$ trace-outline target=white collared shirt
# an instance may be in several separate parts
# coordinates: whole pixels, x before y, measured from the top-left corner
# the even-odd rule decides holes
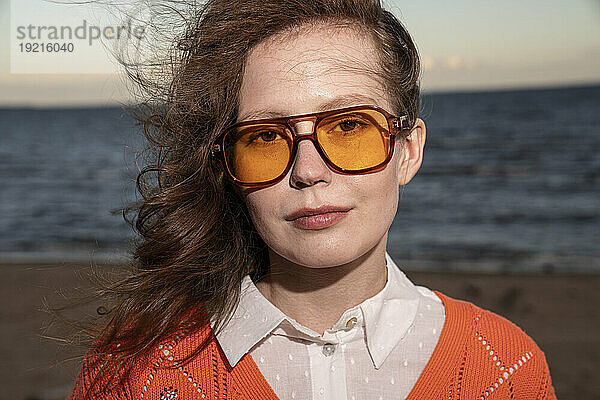
[[[438,341],[445,318],[444,308],[439,298],[427,288],[414,285],[398,267],[386,251],[387,283],[379,293],[356,306],[346,310],[335,324],[321,335],[290,318],[264,297],[247,275],[243,281],[240,301],[231,318],[216,337],[230,363],[233,367],[248,351],[267,381],[281,400],[296,399],[329,399],[333,400],[372,399],[403,399],[407,397],[429,359]]]

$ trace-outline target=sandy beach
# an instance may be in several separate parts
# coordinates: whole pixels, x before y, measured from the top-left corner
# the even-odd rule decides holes
[[[406,273],[415,284],[438,290],[452,297],[467,300],[506,317],[518,325],[534,339],[545,353],[550,366],[554,386],[559,399],[600,399],[600,381],[595,378],[600,362],[600,316],[597,306],[600,302],[600,276],[583,276],[559,274],[533,275],[493,275],[468,273],[414,272],[407,269]],[[3,389],[0,398],[18,400],[51,400],[64,398],[69,391],[80,365],[78,360],[65,362],[60,361],[81,353],[80,349],[66,347],[58,342],[41,337],[42,328],[49,320],[47,315],[39,311],[44,297],[54,304],[63,304],[56,292],[60,290],[70,296],[77,287],[86,286],[87,265],[83,264],[39,264],[33,265],[4,264],[0,266],[2,277],[0,295],[5,305],[0,312],[2,324],[2,347],[3,361],[0,365],[0,379]]]

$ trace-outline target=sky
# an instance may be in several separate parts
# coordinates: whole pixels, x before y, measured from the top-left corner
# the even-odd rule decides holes
[[[423,63],[422,86],[425,92],[488,90],[528,87],[562,86],[600,83],[600,0],[451,0],[384,0],[384,6],[395,14],[407,28],[418,47]],[[28,54],[16,51],[18,26],[36,25],[79,26],[84,18],[89,25],[95,22],[100,27],[106,28],[110,21],[79,6],[53,4],[44,0],[9,0],[0,0],[0,106],[73,106],[118,104],[129,99],[123,76],[98,45],[79,45],[69,59],[66,54],[58,65],[55,55]],[[20,40],[26,44],[28,38]]]

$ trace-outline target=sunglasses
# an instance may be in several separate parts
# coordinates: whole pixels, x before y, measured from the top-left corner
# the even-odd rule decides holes
[[[397,117],[378,107],[363,105],[321,112],[271,119],[263,119],[240,122],[227,127],[217,138],[211,149],[212,156],[220,160],[229,179],[237,185],[252,187],[265,187],[279,182],[291,168],[300,140],[310,140],[324,161],[333,170],[344,175],[358,175],[381,171],[392,158],[396,135],[410,130],[407,116]],[[313,121],[312,134],[297,135],[292,125],[302,121]]]

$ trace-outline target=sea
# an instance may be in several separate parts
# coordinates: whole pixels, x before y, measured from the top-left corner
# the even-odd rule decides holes
[[[423,96],[421,116],[428,127],[422,167],[411,182],[400,188],[398,210],[388,236],[388,251],[401,267],[411,270],[465,271],[487,273],[559,273],[600,274],[600,86],[451,93],[428,93]],[[0,263],[45,262],[122,262],[128,259],[135,234],[116,210],[139,197],[135,190],[135,176],[144,163],[139,154],[145,144],[139,126],[119,107],[98,108],[0,108]]]

